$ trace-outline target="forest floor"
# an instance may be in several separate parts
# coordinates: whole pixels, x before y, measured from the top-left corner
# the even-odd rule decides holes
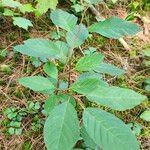
[[[27,57],[17,53],[13,53],[13,46],[21,43],[28,38],[39,37],[51,39],[51,33],[55,28],[50,21],[49,15],[40,17],[39,19],[35,19],[33,15],[27,16],[32,20],[34,27],[27,31],[18,28],[12,25],[12,22],[10,18],[4,18],[0,24],[0,94],[0,150],[45,150],[44,145],[42,131],[43,127],[43,123],[45,118],[41,111],[42,109],[42,105],[46,98],[45,96],[33,92],[20,86],[17,81],[19,77],[25,76],[34,75],[38,73],[42,74],[42,68],[37,68],[32,65],[31,60]],[[150,76],[150,62],[149,58],[143,55],[143,50],[150,49],[150,22],[144,25],[141,18],[145,17],[146,19],[150,21],[150,13],[146,11],[140,9],[135,11],[140,15],[133,21],[140,25],[143,30],[137,36],[125,38],[126,42],[130,45],[132,50],[130,52],[124,49],[124,47],[116,40],[112,40],[102,37],[94,35],[92,39],[87,41],[82,47],[83,49],[89,46],[95,47],[101,52],[106,55],[105,56],[106,61],[126,70],[126,73],[124,77],[118,79],[114,78],[109,78],[109,84],[118,86],[123,87],[128,87],[146,95],[150,98],[150,93],[144,89],[144,80]],[[140,105],[129,111],[121,112],[114,111],[116,115],[127,123],[135,123],[135,130],[138,134],[138,140],[140,141],[142,150],[150,150],[150,124],[147,122],[139,118],[139,116],[145,109],[150,108],[150,102],[145,102]],[[110,7],[102,6],[97,6],[97,10],[103,10],[102,13],[106,18],[113,15],[125,18],[128,14],[133,12],[132,4],[128,5],[119,3],[115,5]],[[24,109],[27,113],[23,118],[21,125],[22,135],[10,135],[8,132],[10,121],[6,115],[6,111],[12,111],[12,115],[16,115],[16,117],[21,117]],[[86,11],[84,15],[84,21],[87,26],[90,24],[91,17],[94,20],[93,16],[90,11]],[[72,79],[77,74],[72,73]],[[140,127],[142,128],[139,134]],[[36,107],[32,107],[33,104]],[[61,5],[61,10],[63,7]],[[147,64],[149,61],[149,65]]]

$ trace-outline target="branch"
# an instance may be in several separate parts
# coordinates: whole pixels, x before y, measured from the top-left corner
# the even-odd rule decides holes
[[[89,5],[89,7],[92,12],[96,17],[97,21],[104,21],[105,19],[101,14],[93,5]]]

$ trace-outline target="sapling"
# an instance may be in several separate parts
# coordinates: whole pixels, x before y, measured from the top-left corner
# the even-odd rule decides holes
[[[44,140],[48,150],[69,150],[73,149],[78,141],[82,139],[88,148],[95,149],[101,148],[105,150],[139,150],[139,144],[131,129],[122,121],[114,115],[109,112],[107,112],[105,108],[109,108],[113,110],[124,111],[135,107],[147,99],[145,96],[130,89],[117,87],[118,86],[111,86],[103,79],[103,75],[106,74],[117,77],[123,75],[125,71],[110,64],[104,62],[104,55],[95,50],[84,53],[82,57],[78,59],[76,64],[72,66],[72,59],[74,55],[74,51],[85,42],[89,35],[89,31],[91,34],[94,32],[109,38],[117,39],[129,35],[133,35],[140,31],[140,28],[135,24],[126,21],[116,17],[112,17],[100,22],[93,24],[88,28],[82,24],[77,24],[77,17],[62,10],[57,9],[50,14],[51,21],[58,27],[61,28],[67,32],[64,41],[51,41],[47,39],[39,38],[26,40],[23,44],[15,46],[14,51],[33,57],[43,60],[43,69],[47,76],[38,75],[29,77],[23,77],[18,80],[20,84],[34,91],[49,95],[48,99],[45,102],[43,114],[44,112],[47,117],[44,127]],[[72,83],[70,74],[72,70],[78,72],[78,78]],[[58,64],[64,67],[70,66],[68,70],[61,75]],[[97,107],[87,107],[85,101],[89,101]],[[79,106],[80,106],[83,112],[82,117],[77,114]]]

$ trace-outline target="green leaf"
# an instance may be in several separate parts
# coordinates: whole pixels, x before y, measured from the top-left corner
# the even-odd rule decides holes
[[[61,94],[55,95],[54,94],[50,95],[50,97],[45,101],[44,108],[44,112],[47,116],[49,114],[52,109],[53,111],[53,108],[57,105],[66,101],[73,105],[75,108],[76,104],[75,99],[70,95],[65,94]]]
[[[57,95],[53,95],[53,94],[45,101],[44,108],[44,114],[48,115],[51,111],[52,109],[53,111],[54,106],[55,108],[57,97]]]
[[[78,148],[74,148],[71,150],[83,150],[85,149]]]
[[[83,123],[87,132],[91,138],[95,141],[95,143],[102,147],[102,149],[107,150],[140,150],[138,141],[132,132],[120,119],[109,113],[99,109],[93,108],[88,108],[84,110],[83,117]]]
[[[114,76],[119,76],[124,74],[126,72],[122,69],[118,68],[115,66],[111,64],[104,63],[100,63],[102,64],[99,64],[98,68],[97,66],[96,69],[93,70],[99,73],[101,73],[108,74]]]
[[[144,81],[146,84],[150,84],[150,78],[148,78]]]
[[[49,8],[50,9],[55,10],[58,3],[58,0],[37,0],[38,4],[36,6],[38,15],[41,15],[47,12]]]
[[[145,89],[146,91],[150,91],[150,78],[148,78],[143,82],[146,84]]]
[[[89,27],[89,31],[91,32],[95,32],[100,34],[108,38],[118,39],[123,37],[125,36],[134,35],[140,31],[141,31],[140,27],[139,26],[135,24],[121,19],[116,17],[112,17],[110,18],[105,20],[94,24]]]
[[[12,10],[5,8],[4,11],[3,15],[6,16],[14,16],[14,12]]]
[[[77,114],[74,108],[70,103],[66,102],[63,103],[55,107],[50,113],[48,118],[45,123],[44,128],[44,139],[46,146],[48,150],[71,150],[79,138],[79,125],[78,121]]]
[[[86,96],[90,101],[98,103],[98,104],[106,106],[116,110],[122,111],[133,108],[134,107],[138,105],[142,102],[148,98],[145,96],[135,92],[135,91],[128,89],[121,88],[113,86],[114,87],[109,87],[104,81],[94,78],[90,77],[81,80],[77,80],[76,82],[72,84],[71,89],[76,92],[77,92]]]
[[[29,88],[34,91],[39,91],[52,90],[52,92],[55,88],[53,84],[46,78],[41,76],[32,76],[30,77],[23,77],[19,79],[19,84],[23,85],[24,86]]]
[[[150,85],[146,85],[145,88],[146,91],[150,91]]]
[[[15,121],[11,121],[10,124],[11,127],[19,128],[21,126],[21,122]]]
[[[1,51],[0,49],[0,57],[6,57],[8,55],[8,51],[6,49],[2,49]]]
[[[14,47],[14,51],[16,51],[29,56],[43,58],[41,59],[45,58],[43,59],[47,58],[58,59],[63,63],[66,63],[69,53],[69,48],[67,44],[61,41],[53,42],[46,39],[38,38],[34,38],[36,39],[29,39],[25,41],[24,40],[24,44],[18,45]]]
[[[83,44],[86,39],[87,39],[89,34],[88,35],[88,31],[86,27],[82,24],[78,25],[76,25],[75,28],[72,29],[72,30],[67,33],[66,38],[68,44],[72,49],[79,46]]]
[[[139,124],[135,122],[130,122],[132,123],[128,123],[127,126],[132,130],[133,134],[138,136],[139,135],[140,135],[142,128],[143,127]]]
[[[76,13],[81,12],[84,10],[84,6],[79,4],[76,4],[71,6],[73,9],[74,7],[74,9]]]
[[[90,137],[86,130],[84,126],[82,126],[81,131],[81,135],[86,145],[87,146],[91,148],[91,149],[95,149],[97,146],[97,145],[94,140]]]
[[[56,31],[51,31],[53,32],[49,32],[51,33],[49,34],[51,39],[57,40],[61,38],[61,35]]]
[[[13,17],[13,24],[19,26],[19,27],[24,29],[26,30],[29,28],[27,27],[32,27],[33,25],[30,20],[27,19],[22,17]]]
[[[100,73],[90,72],[85,72],[81,74],[80,75],[77,80],[77,81],[81,80],[80,81],[88,78],[92,78],[100,80],[102,79],[102,75],[98,74]]]
[[[115,4],[117,1],[118,0],[113,0],[111,1]]]
[[[51,12],[53,13],[50,14],[50,17],[53,23],[58,26],[62,28],[63,29],[67,30],[68,31],[72,30],[76,25],[77,23],[77,16],[76,18],[73,14],[69,14],[69,13],[59,9],[56,10]]]
[[[111,108],[115,110],[123,111],[129,109],[131,109],[138,105],[142,102],[147,99],[147,97],[136,92],[130,89],[126,89],[117,87],[105,87],[107,86],[100,87],[99,85],[99,87],[89,93],[85,93],[80,91],[80,93],[85,95],[89,100],[97,103],[101,105],[103,105]]]
[[[60,41],[56,41],[55,44],[57,46],[58,52],[57,57],[60,62],[64,64],[66,64],[71,54],[70,48],[69,47],[67,43]]]
[[[79,77],[79,79],[71,85],[71,89],[74,91],[85,95],[91,93],[93,90],[94,92],[96,88],[103,86],[108,86],[108,84],[100,79],[100,78],[93,76],[88,76],[84,78],[83,77]]]
[[[15,134],[15,128],[10,127],[8,130],[9,134],[11,135]]]
[[[22,133],[22,128],[17,128],[19,129],[15,129],[15,135],[21,135]]]
[[[22,4],[20,2],[12,0],[2,0],[2,5],[7,7],[11,7],[13,8],[20,7]]]
[[[89,49],[84,50],[84,54],[87,55],[91,54],[96,52],[96,48],[92,47],[87,48]]]
[[[68,81],[59,80],[59,90],[67,90],[68,88]]]
[[[33,57],[31,57],[32,66],[33,64],[36,68],[42,65],[41,61],[37,58]]]
[[[29,39],[23,42],[25,43],[22,45],[18,45],[14,47],[14,50],[26,55],[35,57],[48,58],[52,57],[53,58],[58,52],[57,53],[56,48],[57,48],[54,43],[50,41],[45,39],[36,38],[34,39]]]
[[[41,109],[40,108],[40,103],[38,102],[37,101],[34,105],[34,109],[37,110]]]
[[[101,2],[103,2],[103,0],[83,0],[86,2],[90,4],[97,4]]]
[[[145,56],[150,57],[150,48],[143,50],[144,57]]]
[[[66,101],[70,103],[71,105],[72,103],[72,106],[76,107],[76,102],[73,96],[72,96],[68,94],[58,94],[57,97],[58,97],[57,100],[57,104],[58,104],[62,103]]]
[[[90,54],[81,58],[77,63],[75,69],[79,71],[92,71],[99,66],[102,61],[103,61],[104,57],[102,54],[98,53],[92,53],[94,54]]]
[[[143,112],[140,116],[141,119],[148,121],[150,121],[150,110],[147,110]]]
[[[31,4],[25,4],[19,7],[20,11],[24,14],[27,12],[30,13],[28,12],[32,12],[36,9],[34,8],[33,7]]]
[[[48,76],[53,78],[56,79],[57,79],[58,75],[58,71],[56,65],[55,64],[51,62],[47,62],[43,67],[44,71]]]

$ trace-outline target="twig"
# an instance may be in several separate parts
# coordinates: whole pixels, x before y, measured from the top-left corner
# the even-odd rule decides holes
[[[14,75],[12,75],[9,80],[7,85],[5,89],[5,93],[7,94],[8,93],[8,89],[14,77]]]
[[[80,23],[82,23],[87,10],[88,10],[88,7],[83,11],[82,16]]]
[[[16,40],[13,42],[4,49],[7,50],[9,48],[19,40]]]
[[[79,49],[83,55],[85,55],[81,47],[79,45]]]
[[[59,34],[59,26],[56,25],[56,29],[58,34]]]
[[[77,96],[75,96],[75,98],[76,100],[83,110],[85,109],[85,106],[81,99]]]
[[[97,21],[104,21],[105,19],[97,9],[92,5],[89,6],[89,7],[93,14],[95,14]],[[131,49],[129,45],[127,43],[123,38],[121,38],[117,40],[119,40],[119,41],[127,51],[131,51]]]
[[[104,21],[105,19],[101,14],[93,5],[89,5],[89,7],[92,12],[96,17],[97,21]]]
[[[127,43],[123,38],[120,38],[118,39],[119,41],[123,46],[126,50],[131,51],[131,49],[129,45]]]
[[[13,100],[4,92],[2,92],[4,91],[0,89],[0,93],[4,95],[8,100]]]

